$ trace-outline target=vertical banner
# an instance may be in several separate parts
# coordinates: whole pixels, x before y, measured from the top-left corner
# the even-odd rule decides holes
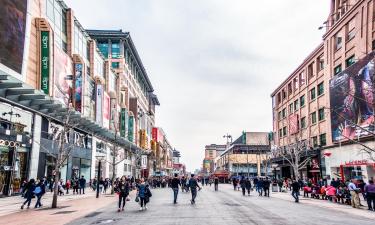
[[[127,116],[127,112],[126,108],[122,108],[121,111],[120,126],[120,136],[125,138],[126,136],[126,124]]]
[[[134,142],[134,116],[130,115],[129,118],[128,134],[128,139],[130,142]]]
[[[108,94],[106,93],[108,92],[104,92],[103,113],[103,125],[104,127],[109,129],[110,112],[110,98]]]
[[[49,32],[47,31],[41,31],[41,84],[41,89],[45,94],[49,95],[49,87],[50,79],[49,81],[50,67],[50,47]]]
[[[99,125],[103,125],[103,109],[102,111],[103,105],[103,90],[102,85],[98,84],[97,83],[96,90],[96,121]]]
[[[82,64],[78,63],[76,64],[75,65],[75,110],[79,112],[82,112],[82,75]]]
[[[85,98],[83,98],[84,102],[83,101],[84,106],[83,107],[84,115],[92,119],[93,120],[95,120],[95,111],[96,113],[95,106],[95,95],[96,97],[95,90],[95,83],[93,79],[88,75],[86,75],[86,82],[85,80],[86,85],[82,86],[85,88]]]

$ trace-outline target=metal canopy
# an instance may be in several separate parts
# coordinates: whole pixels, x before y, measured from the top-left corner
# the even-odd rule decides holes
[[[58,101],[39,90],[35,90],[35,89],[9,75],[0,74],[0,100],[40,115],[51,119],[59,123],[63,123],[63,120],[67,118],[69,111],[67,107]],[[96,137],[103,139],[113,144],[116,144],[125,149],[136,151],[145,151],[137,146],[133,143],[118,135],[115,136],[114,132],[101,126],[94,121],[82,115],[79,112],[75,111],[69,113],[70,120],[75,129],[91,134]]]

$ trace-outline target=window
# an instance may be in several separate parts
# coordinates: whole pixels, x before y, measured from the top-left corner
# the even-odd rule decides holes
[[[299,76],[300,86],[304,85],[306,83],[305,74],[304,72],[301,72]]]
[[[372,50],[375,50],[375,40],[373,40],[372,43]],[[374,10],[374,12],[375,12],[375,11]]]
[[[355,63],[355,55],[353,55],[347,59],[346,60],[346,67],[349,67]]]
[[[294,78],[293,82],[294,84],[294,90],[297,90],[299,88],[298,77]]]
[[[279,137],[280,137],[284,136],[282,134],[282,129],[279,129]]]
[[[342,37],[340,37],[337,33],[334,38],[335,44],[335,49],[336,51],[340,49],[341,49],[342,45]]]
[[[280,110],[278,113],[278,118],[279,120],[282,119],[282,112]]]
[[[120,44],[115,42],[112,42],[111,47],[111,57],[114,58],[119,58],[120,56]]]
[[[114,69],[118,69],[120,65],[120,63],[118,62],[113,62],[111,63],[112,65],[113,70]]]
[[[349,41],[355,37],[355,20],[354,18],[346,25],[347,33],[347,40]]]
[[[319,113],[318,117],[319,121],[326,119],[325,118],[324,108],[322,108],[318,110],[318,115]]]
[[[294,109],[295,111],[299,109],[298,108],[299,104],[298,106],[299,102],[298,104],[298,99],[294,101]]]
[[[56,46],[66,52],[67,50],[67,36],[66,15],[66,10],[61,7],[60,3],[54,0],[44,0],[46,1],[45,5],[46,9],[45,9],[47,17],[50,23],[51,27],[54,32],[54,39]]]
[[[286,109],[285,107],[282,111],[282,118],[285,118],[286,116]]]
[[[293,91],[292,87],[292,83],[290,82],[288,85],[288,95],[291,95]]]
[[[319,71],[324,69],[324,60],[323,56],[319,56],[321,57],[318,57],[318,69]]]
[[[310,99],[313,100],[317,97],[316,96],[315,88],[312,88],[310,91]]]
[[[287,127],[283,127],[283,136],[286,136],[287,134]]]
[[[300,97],[300,107],[303,107],[305,104],[305,95],[304,95]]]
[[[312,137],[312,139],[313,147],[317,147],[318,145],[318,141],[316,136]]]
[[[293,111],[293,104],[292,102],[289,106],[289,112],[292,113]]]
[[[334,75],[336,75],[342,71],[342,67],[340,63],[339,65],[334,68]]]
[[[317,120],[316,116],[316,112],[312,112],[314,113],[311,113],[311,123],[314,124],[315,124]]]
[[[307,128],[306,127],[306,117],[302,117],[301,120],[300,125],[301,123],[301,129]]]
[[[313,71],[314,63],[311,63],[308,67],[308,78],[309,80],[314,77]]]
[[[320,145],[323,146],[327,145],[326,144],[326,134],[324,133],[325,134],[321,134],[319,137],[320,141]]]
[[[97,44],[98,48],[105,58],[108,58],[108,46],[109,46],[107,42],[100,42]]]
[[[322,82],[318,84],[318,96],[322,95],[324,92],[324,83]]]
[[[286,97],[286,91],[284,90],[282,90],[282,99],[284,100]]]

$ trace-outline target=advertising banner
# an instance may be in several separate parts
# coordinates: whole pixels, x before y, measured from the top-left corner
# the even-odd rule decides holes
[[[335,142],[348,140],[366,136],[369,135],[368,131],[374,131],[374,111],[373,107],[374,101],[374,53],[370,53],[370,54],[332,78],[330,82],[330,102],[331,118],[332,140]]]
[[[134,142],[134,127],[135,123],[134,125],[135,119],[134,121],[134,116],[130,115],[129,117],[128,132],[128,139],[130,142]]]
[[[102,85],[98,84],[96,87],[96,121],[99,125],[103,125],[103,89]]]
[[[104,92],[103,113],[103,125],[104,127],[109,129],[110,113],[110,96],[106,93],[108,92]]]
[[[111,98],[110,101],[110,116],[109,127],[110,129],[115,131],[120,132],[120,124],[119,115],[121,112],[119,105],[117,103],[117,99],[113,98]]]
[[[95,105],[96,107],[95,100],[95,83],[93,79],[88,75],[86,75],[86,79],[84,87],[85,89],[85,98],[83,98],[84,100],[84,108],[83,106],[84,115],[92,119],[93,120],[95,120]]]
[[[55,46],[54,51],[54,95],[55,99],[59,100],[61,103],[66,105],[67,107],[72,101],[71,97],[72,89],[72,81],[65,78],[69,75],[72,75],[73,71],[73,64],[71,58],[64,52],[59,48]]]
[[[47,31],[41,31],[41,79],[41,89],[45,94],[49,95],[50,71],[50,47],[49,32]]]
[[[27,0],[2,0],[0,10],[0,64],[6,67],[14,71],[19,74],[23,73],[22,72],[23,56],[24,52],[26,27],[27,7]]]
[[[142,155],[141,158],[141,168],[143,169],[147,169],[147,155]]]
[[[76,64],[75,65],[75,110],[79,112],[82,112],[82,81],[83,83],[82,76],[82,67],[83,65],[79,63],[78,63]]]
[[[120,127],[120,136],[125,138],[127,133],[127,129],[128,119],[127,110],[126,108],[122,108],[121,110]]]

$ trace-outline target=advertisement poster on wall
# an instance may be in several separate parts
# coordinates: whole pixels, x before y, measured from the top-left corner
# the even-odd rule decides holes
[[[109,127],[111,130],[115,130],[119,132],[120,132],[120,114],[121,112],[120,107],[117,103],[117,102],[116,98],[110,98],[110,116]]]
[[[108,94],[106,93],[108,92],[104,92],[103,110],[103,125],[104,127],[109,129],[110,113],[110,98]]]
[[[2,0],[0,10],[0,69],[10,69],[18,74],[22,73],[23,58],[24,52],[26,31],[27,5],[27,0]]]
[[[99,125],[103,125],[103,90],[102,85],[98,84],[96,87],[96,121]]]
[[[82,81],[83,83],[82,74],[82,65],[81,63],[77,63],[76,65],[75,63],[75,110],[79,112],[82,112]]]
[[[67,55],[59,48],[55,46],[54,51],[54,95],[55,99],[56,99],[67,106],[68,106],[71,101],[72,85],[72,81],[66,79],[67,74],[68,75],[72,75],[73,71],[73,67],[71,58]]]
[[[132,115],[129,116],[128,132],[128,139],[130,142],[134,142],[135,141],[134,138],[134,121],[135,123],[134,116]]]
[[[86,95],[84,99],[84,115],[92,119],[93,120],[95,120],[95,105],[96,107],[95,100],[95,83],[93,79],[88,75],[86,75],[86,82],[85,80],[86,85],[84,85]]]
[[[128,130],[127,131],[128,125],[128,121],[129,121],[128,117],[128,113],[126,108],[122,108],[121,110],[120,127],[120,136],[126,138],[127,138]]]
[[[373,81],[374,77],[374,59],[375,53],[370,53],[370,54],[332,78],[330,82],[330,100],[332,135],[332,140],[335,142],[348,140],[366,136],[368,136],[370,131],[374,131],[374,111],[373,107],[374,101],[374,85]]]

